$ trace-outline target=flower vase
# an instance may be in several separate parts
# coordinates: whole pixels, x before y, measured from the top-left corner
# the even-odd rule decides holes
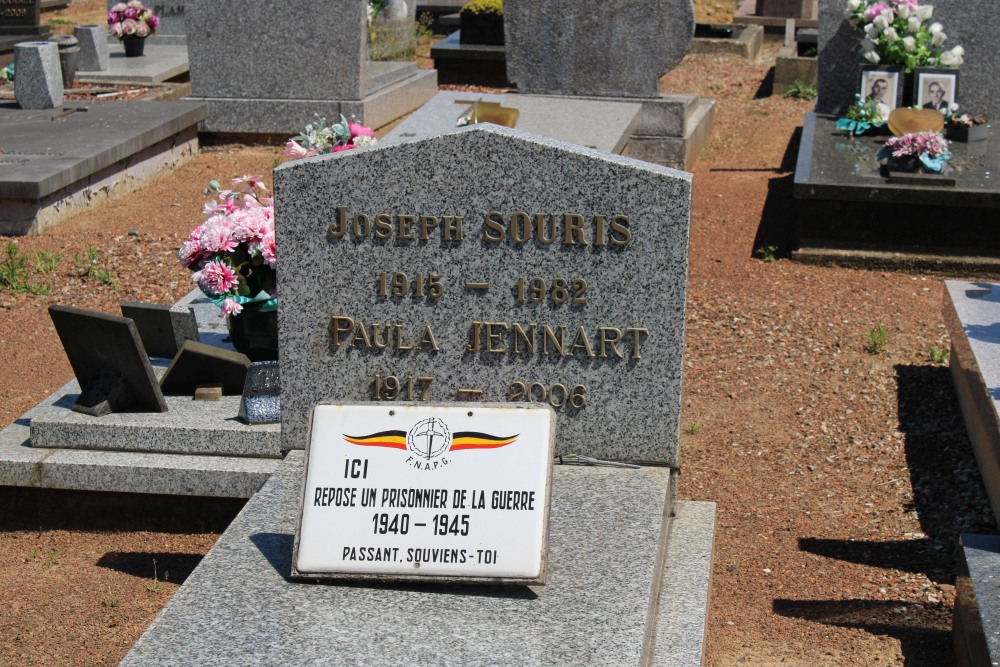
[[[989,135],[989,125],[985,124],[981,124],[968,127],[964,126],[957,126],[950,125],[946,126],[946,138],[952,141],[963,142],[969,142],[982,141],[988,139]]]
[[[145,37],[129,37],[122,40],[124,45],[125,53],[126,57],[141,57],[144,53]]]
[[[246,304],[239,315],[234,315],[227,316],[227,324],[232,344],[237,351],[243,353],[253,361],[278,360],[277,309],[263,311],[253,304]]]

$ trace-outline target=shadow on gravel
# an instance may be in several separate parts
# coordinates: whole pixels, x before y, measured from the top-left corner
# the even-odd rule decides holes
[[[10,487],[0,487],[0,506],[6,509],[0,513],[0,532],[61,530],[133,532],[146,531],[188,534],[208,532],[222,533],[243,506],[246,499],[212,498],[56,490]]]
[[[805,601],[777,599],[772,603],[774,612],[784,617],[801,619],[838,627],[855,628],[877,635],[891,636],[899,641],[905,664],[912,667],[924,665],[938,667],[954,664],[951,642],[951,610],[943,606],[915,604],[891,601],[851,600],[809,600]]]
[[[801,126],[795,130],[787,146],[778,171],[784,175],[774,177],[768,180],[768,191],[755,237],[750,251],[752,257],[758,257],[757,249],[773,247],[777,250],[773,254],[777,257],[788,257],[793,249],[796,208],[792,197],[794,182],[794,172],[802,130]]]
[[[141,578],[177,584],[182,584],[193,571],[203,558],[200,554],[194,554],[155,552],[109,552],[104,555],[95,563],[99,566]]]

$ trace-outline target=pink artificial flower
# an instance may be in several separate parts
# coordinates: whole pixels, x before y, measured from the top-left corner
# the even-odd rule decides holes
[[[258,175],[245,175],[238,178],[234,178],[231,184],[235,186],[246,183],[252,192],[252,190],[259,189],[263,191],[267,189],[265,184],[261,180],[262,177]]]
[[[374,131],[370,128],[355,122],[348,122],[348,127],[350,132],[350,136],[352,140],[356,137],[361,136],[370,137],[374,137],[375,135]]]
[[[234,298],[227,298],[222,303],[220,307],[224,316],[238,315],[242,312],[243,308]]]
[[[112,7],[110,11],[118,13],[124,12],[127,7],[126,3],[117,3]]]
[[[138,25],[136,21],[132,18],[128,18],[122,22],[122,30],[125,35],[131,35],[135,34]]]
[[[220,261],[209,261],[202,270],[193,275],[204,291],[211,295],[223,295],[238,287],[238,277],[234,269],[224,262]]]
[[[110,31],[113,37],[118,38],[122,38],[124,34],[122,22],[112,24]]]
[[[866,9],[865,14],[867,20],[872,21],[884,11],[890,9],[889,5],[884,0],[871,5]]]
[[[257,207],[252,209],[248,209],[235,215],[236,221],[233,231],[233,235],[238,241],[245,242],[256,243],[260,241],[273,226],[266,217],[260,213],[264,209]]]
[[[918,0],[892,0],[893,4],[897,6],[905,6],[911,10],[915,10],[918,5]]]
[[[286,144],[283,156],[288,158],[297,159],[301,159],[315,154],[315,152],[305,148],[295,141],[290,138]]]
[[[115,11],[109,11],[107,15],[107,22],[109,26],[121,20],[117,12]]]
[[[139,0],[127,0],[129,1],[125,4],[129,7],[141,10],[144,8],[143,3]]]
[[[197,265],[202,258],[203,250],[202,246],[196,241],[188,240],[183,243],[178,253],[178,258],[181,264],[186,268],[191,268]]]
[[[150,33],[149,27],[145,23],[141,22],[137,24],[136,35],[141,38],[143,37],[147,37]]]
[[[138,19],[140,12],[136,9],[132,7],[128,7],[124,10],[123,14],[126,19]]]
[[[270,268],[275,269],[276,267],[276,245],[274,232],[272,230],[264,236],[260,243],[260,249],[261,255]]]
[[[159,18],[154,14],[150,13],[150,15],[145,19],[151,29],[154,30],[159,27]]]
[[[356,147],[352,144],[345,145],[338,145],[333,147],[332,152],[334,153],[353,149]]]
[[[222,213],[223,209],[222,205],[217,200],[204,203],[203,210],[203,214],[206,218],[210,218],[214,216]]]
[[[232,223],[223,216],[215,216],[205,223],[200,241],[205,251],[210,253],[223,252],[228,252],[236,248],[238,244],[232,233]]]

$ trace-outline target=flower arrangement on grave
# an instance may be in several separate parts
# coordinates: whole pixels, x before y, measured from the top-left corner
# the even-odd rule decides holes
[[[144,38],[154,34],[159,25],[159,19],[156,14],[144,6],[140,0],[129,0],[128,2],[115,4],[108,12],[107,19],[111,34],[119,40],[124,40],[136,38]]]
[[[989,118],[984,115],[973,115],[966,112],[960,112],[957,105],[953,105],[953,107],[945,117],[945,133],[950,140],[962,142],[972,142],[986,140],[989,135]]]
[[[942,134],[935,132],[918,132],[905,134],[888,139],[877,155],[878,160],[887,159],[901,165],[910,164],[921,166],[927,171],[939,174],[943,169],[945,162],[951,159],[948,143]]]
[[[943,45],[947,37],[940,22],[932,22],[933,6],[918,4],[918,0],[847,0],[845,16],[856,31],[864,35],[861,41],[864,59],[873,64],[902,65],[908,74],[918,67],[958,67],[963,63],[964,50],[960,45],[946,50]]]
[[[204,294],[220,307],[223,315],[237,316],[249,305],[262,312],[277,310],[276,255],[273,200],[263,195],[268,189],[258,176],[249,175],[233,179],[233,190],[223,190],[217,181],[212,181],[204,194],[216,194],[216,198],[204,206],[205,221],[193,230],[178,252],[179,263],[194,272],[193,279]]]
[[[968,128],[988,124],[989,118],[984,115],[971,115],[967,112],[959,112],[956,104],[954,109],[945,118],[949,127],[963,127]]]
[[[328,126],[325,118],[317,116],[316,122],[306,125],[302,133],[288,140],[283,156],[294,159],[299,159],[323,154],[334,153],[352,149],[356,147],[373,145],[377,143],[373,129],[356,122],[349,121],[341,115],[341,123]]]
[[[854,104],[849,107],[846,117],[838,119],[836,127],[841,130],[847,130],[853,135],[861,135],[872,128],[880,128],[884,126],[887,120],[881,116],[877,100],[873,98],[863,101],[860,94],[856,94]]]

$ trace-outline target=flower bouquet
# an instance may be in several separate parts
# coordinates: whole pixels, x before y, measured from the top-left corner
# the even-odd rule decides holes
[[[115,4],[108,12],[107,19],[111,34],[119,40],[125,40],[137,38],[144,38],[154,34],[159,25],[159,18],[149,9],[145,7],[140,0],[129,0],[128,2]]]
[[[317,116],[316,122],[306,125],[302,133],[288,140],[283,156],[294,159],[299,159],[323,154],[334,153],[352,149],[356,147],[376,144],[377,140],[372,129],[359,123],[349,121],[341,115],[341,123],[327,126],[325,118]]]
[[[212,182],[206,194],[217,193],[217,199],[204,206],[205,222],[193,230],[178,252],[179,263],[194,272],[193,278],[203,293],[221,308],[223,315],[238,316],[249,305],[262,312],[277,310],[276,256],[273,201],[262,195],[267,189],[258,176],[244,176],[233,180],[234,190],[222,190],[217,182]]]
[[[930,5],[920,5],[917,0],[847,0],[845,16],[856,31],[865,34],[861,41],[864,59],[873,64],[902,65],[908,74],[918,67],[959,67],[963,62],[964,50],[960,45],[948,50],[943,45],[947,37],[940,22],[931,22],[934,8]]]
[[[838,119],[836,123],[837,129],[846,130],[852,135],[861,135],[872,128],[881,129],[888,119],[882,117],[878,104],[878,100],[871,98],[862,103],[860,94],[855,94],[856,101],[848,110],[846,117]]]
[[[965,113],[959,113],[956,109],[945,117],[945,128],[948,138],[955,141],[967,142],[984,140],[988,138],[989,132],[989,118],[983,115],[975,116]]]
[[[917,171],[921,169],[933,173],[941,173],[944,167],[945,162],[951,158],[947,142],[941,133],[931,132],[919,132],[906,134],[888,139],[877,155],[878,160],[887,159],[890,167],[902,171]]]

